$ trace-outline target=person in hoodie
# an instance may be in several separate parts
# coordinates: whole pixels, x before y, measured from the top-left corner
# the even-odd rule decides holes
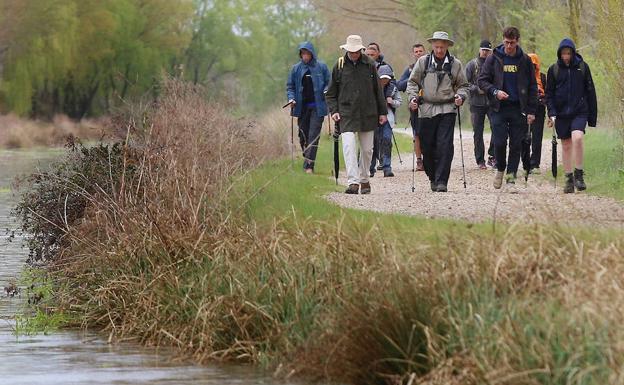
[[[478,78],[478,86],[489,96],[495,153],[497,171],[493,183],[495,189],[501,189],[506,170],[506,183],[510,192],[515,192],[514,187],[521,154],[522,141],[526,136],[528,129],[527,124],[531,125],[534,121],[537,108],[537,86],[534,66],[530,59],[523,51],[519,45],[520,33],[516,27],[506,27],[503,32],[503,41],[485,61]],[[509,156],[507,159],[507,142],[509,138]]]
[[[583,168],[583,139],[586,125],[595,128],[597,121],[597,101],[595,89],[589,66],[577,52],[573,40],[566,38],[561,41],[557,52],[558,60],[548,69],[546,87],[546,98],[550,128],[554,124],[558,136],[561,140],[563,149],[562,156],[565,178],[564,193],[573,193],[575,189],[581,191],[586,189]],[[572,172],[573,164],[575,168]]]
[[[480,44],[479,55],[466,64],[466,77],[470,85],[470,96],[469,100],[470,104],[471,119],[473,128],[474,148],[475,159],[479,169],[487,169],[485,158],[485,146],[483,137],[485,118],[487,116],[491,126],[491,120],[489,110],[489,102],[486,93],[477,86],[477,79],[480,71],[487,57],[492,54],[492,43],[488,40],[482,40]],[[495,167],[495,162],[493,141],[491,139],[488,151],[488,165],[493,168]]]
[[[293,66],[288,77],[287,86],[287,98],[291,106],[291,115],[298,118],[299,137],[304,159],[303,168],[306,173],[313,173],[320,135],[323,121],[328,112],[324,94],[330,83],[330,74],[327,65],[318,59],[313,44],[309,42],[304,42],[299,45],[298,50],[300,61]]]
[[[528,55],[533,63],[535,68],[535,73],[538,90],[538,104],[535,121],[531,127],[532,131],[530,153],[530,169],[532,174],[540,174],[541,153],[542,149],[543,131],[545,122],[546,106],[545,94],[546,76],[540,69],[540,60],[538,55],[534,53],[529,53]]]
[[[380,126],[375,130],[374,137],[373,157],[370,166],[370,177],[374,176],[376,170],[383,170],[383,157],[381,149],[382,143],[382,127]],[[365,51],[366,55],[374,62],[378,71],[382,65],[388,66],[392,72],[390,83],[396,87],[396,81],[393,70],[391,65],[384,61],[384,56],[381,51],[378,43],[372,42],[368,44],[368,45]],[[390,94],[385,94],[386,99],[393,96]],[[389,89],[391,93],[390,87]]]
[[[420,141],[420,135],[418,114],[418,110],[414,111],[410,110],[410,124],[412,128],[413,138],[414,154],[416,158],[416,162],[415,171],[424,171],[424,167],[422,157],[422,153]],[[414,62],[406,67],[401,77],[397,83],[397,87],[399,91],[406,92],[409,78],[413,69],[420,57],[425,56],[425,49],[424,45],[420,43],[415,43],[412,48],[412,54],[414,58]]]
[[[393,177],[394,175],[391,164],[392,146],[392,131],[395,124],[395,117],[396,109],[401,105],[402,99],[397,87],[391,82],[392,78],[392,70],[390,66],[386,65],[381,65],[378,70],[378,73],[388,107],[387,121],[381,126],[381,133],[380,156],[382,160],[382,167],[384,173],[384,177]]]

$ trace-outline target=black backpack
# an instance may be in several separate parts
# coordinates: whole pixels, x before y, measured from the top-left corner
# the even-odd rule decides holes
[[[448,75],[451,82],[452,84],[453,80],[453,76],[451,71],[454,60],[453,56],[447,53],[450,62],[443,64],[442,70]],[[426,62],[425,75],[425,77],[427,73],[435,73],[437,72],[436,68],[431,62],[431,54],[427,54],[426,58]],[[441,80],[441,78],[438,79]]]
[[[586,74],[587,70],[587,64],[583,61],[581,61],[579,65],[579,69],[583,75],[583,79],[585,79]],[[558,80],[559,69],[560,67],[558,63],[556,63],[552,65],[553,75],[555,79],[555,81]]]

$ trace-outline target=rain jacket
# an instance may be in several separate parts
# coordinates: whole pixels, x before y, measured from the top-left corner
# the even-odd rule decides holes
[[[546,95],[546,101],[548,109],[548,116],[554,116],[567,118],[582,115],[587,115],[589,126],[595,127],[597,119],[597,101],[595,89],[589,66],[584,62],[585,72],[581,68],[581,64],[583,59],[576,51],[575,46],[572,40],[567,38],[562,40],[557,51],[558,61],[549,68],[547,76]],[[571,48],[573,52],[572,55],[572,61],[568,67],[561,58],[561,52],[563,48]],[[554,66],[559,66],[557,78],[555,78],[554,71]]]
[[[312,52],[312,60],[306,65],[302,60],[293,66],[288,77],[287,86],[287,100],[295,100],[296,104],[292,111],[292,116],[300,117],[302,113],[303,103],[303,88],[302,79],[309,69],[311,74],[314,90],[314,97],[318,116],[325,116],[328,112],[325,100],[324,93],[327,89],[330,79],[330,74],[327,65],[321,61],[317,59],[316,52],[312,43],[308,42],[304,42],[298,46],[299,56],[302,48]]]
[[[340,132],[350,132],[371,131],[377,128],[380,115],[388,115],[388,110],[383,88],[380,83],[377,73],[376,64],[363,53],[357,62],[353,63],[346,54],[335,64],[332,71],[330,84],[326,96],[327,104],[331,114],[338,112],[341,116],[340,127]],[[341,70],[338,63],[344,60]]]

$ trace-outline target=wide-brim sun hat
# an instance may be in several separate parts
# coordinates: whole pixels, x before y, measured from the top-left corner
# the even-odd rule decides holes
[[[434,41],[446,41],[449,43],[449,47],[454,45],[454,41],[449,38],[449,34],[447,32],[443,31],[438,31],[434,32],[432,37],[427,40],[430,44]]]
[[[362,43],[362,39],[361,36],[357,35],[349,35],[346,40],[346,44],[340,46],[340,48],[345,50],[349,52],[358,52],[366,48]]]

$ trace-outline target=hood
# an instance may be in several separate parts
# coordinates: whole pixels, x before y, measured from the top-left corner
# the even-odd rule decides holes
[[[582,60],[582,56],[577,53],[576,50],[575,43],[569,38],[564,38],[560,43],[557,51],[558,63],[564,66],[565,66],[562,59],[561,58],[561,51],[565,48],[571,48],[573,53],[573,57],[572,64],[574,65],[578,65]]]
[[[502,57],[506,56],[505,52],[504,51],[504,44],[501,44],[495,48],[493,54],[498,56],[502,58]],[[518,44],[515,57],[520,57],[523,55],[523,51],[521,47]]]
[[[317,55],[314,47],[312,43],[308,41],[305,41],[298,46],[298,54],[300,58],[300,55],[301,49],[305,49],[311,52],[312,54],[312,59],[313,61],[316,60]]]
[[[540,60],[538,55],[534,53],[530,53],[526,55],[528,55],[535,67],[535,72],[539,74],[540,72]]]

